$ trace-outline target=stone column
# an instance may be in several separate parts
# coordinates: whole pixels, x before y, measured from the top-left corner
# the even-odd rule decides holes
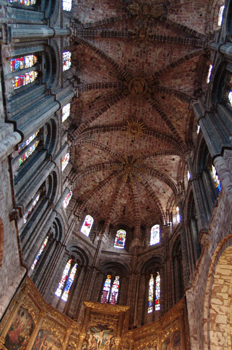
[[[189,269],[187,244],[186,239],[186,235],[185,230],[183,225],[184,221],[183,212],[182,203],[179,203],[178,205],[179,207],[181,219],[180,228],[181,247],[182,249],[183,268],[184,289],[186,289],[188,287],[189,283]]]

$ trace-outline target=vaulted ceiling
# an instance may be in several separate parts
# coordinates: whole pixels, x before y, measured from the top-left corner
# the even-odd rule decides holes
[[[187,156],[194,146],[193,140],[197,127],[193,112],[189,108],[190,101],[204,92],[209,62],[205,51],[208,3],[204,1],[188,1],[176,0],[163,2],[150,0],[137,1],[101,0],[95,1],[83,0],[79,3],[74,3],[74,15],[72,53],[72,70],[78,80],[79,97],[74,101],[69,122],[69,135],[72,142],[71,161],[74,171],[73,179],[74,185],[73,197],[76,201],[75,213],[80,216],[84,210],[98,220],[104,220],[104,230],[108,229],[110,224],[115,225],[124,224],[139,231],[141,224],[150,226],[157,222],[165,222],[168,207],[175,197],[185,190]]]

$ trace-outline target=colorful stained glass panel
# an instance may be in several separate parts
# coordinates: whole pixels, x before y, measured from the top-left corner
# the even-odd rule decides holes
[[[16,58],[14,58],[10,60],[11,64],[11,70],[12,72],[16,72],[16,71],[28,68],[30,68],[36,64],[38,60],[36,56],[34,55],[27,55],[22,57]]]
[[[66,284],[61,298],[63,301],[67,301],[68,299],[69,292],[74,280],[76,273],[77,268],[77,264],[75,264],[72,268],[70,273]]]
[[[81,233],[82,233],[88,237],[92,227],[94,220],[92,217],[93,216],[87,215],[85,218],[84,223],[82,225],[81,229]]]
[[[126,241],[126,231],[121,229],[119,230],[118,230],[115,237],[114,246],[116,248],[124,249]]]
[[[23,219],[24,223],[26,223],[29,216],[35,207],[38,201],[39,201],[40,195],[41,194],[39,194],[35,195],[35,196],[32,203],[28,208],[26,213],[24,214]]]
[[[151,274],[149,282],[148,295],[148,313],[149,313],[153,312],[153,307],[154,291],[154,279],[153,274]]]
[[[71,11],[72,7],[72,0],[64,0],[62,1],[63,9],[63,10],[67,11]]]
[[[62,159],[62,171],[65,169],[69,162],[70,157],[70,153],[66,153],[65,157]]]
[[[160,225],[154,225],[151,229],[150,241],[150,245],[154,245],[160,243]]]
[[[160,310],[160,275],[157,271],[157,274],[155,284],[155,309],[156,311]]]
[[[120,286],[119,276],[115,276],[115,279],[113,283],[110,295],[110,304],[114,305],[117,304],[118,297],[119,291],[119,284]]]
[[[30,83],[34,82],[35,80],[38,76],[38,72],[36,71],[30,71],[32,72],[25,73],[14,77],[13,81],[13,85],[14,89],[17,89],[21,87]]]
[[[72,259],[70,259],[67,263],[65,267],[61,278],[56,291],[55,294],[58,297],[60,297],[63,289],[67,280],[70,268],[71,268]]]
[[[34,270],[40,258],[40,257],[42,254],[47,244],[48,240],[48,236],[47,236],[44,241],[43,244],[40,249],[31,267],[32,270]]]
[[[68,70],[71,66],[71,53],[70,51],[67,51],[63,52],[63,71],[64,71]]]
[[[221,182],[218,175],[217,174],[216,169],[212,164],[211,171],[212,176],[214,183],[214,184],[216,188],[218,193],[221,191]]]
[[[63,202],[63,206],[65,210],[66,209],[71,199],[72,195],[72,191],[69,191],[69,192],[66,196]]]
[[[103,303],[104,304],[108,302],[111,286],[111,275],[107,275],[107,277],[104,284],[101,298],[101,303]]]

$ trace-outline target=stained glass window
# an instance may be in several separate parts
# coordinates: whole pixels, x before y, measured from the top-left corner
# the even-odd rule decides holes
[[[35,80],[38,76],[38,72],[36,71],[30,71],[32,72],[25,73],[14,77],[13,81],[13,85],[14,89],[17,89],[21,87],[30,83],[34,82]]]
[[[210,64],[207,77],[206,82],[209,83],[211,79],[211,77],[213,66],[214,65]]]
[[[37,132],[32,135],[25,141],[18,146],[18,152],[21,152],[22,148],[23,149],[28,145],[35,139],[39,132],[39,129]]]
[[[200,125],[198,125],[197,128],[197,134],[201,133],[200,132]]]
[[[106,303],[108,302],[110,292],[111,288],[111,275],[107,275],[107,277],[104,284],[101,298],[101,303],[105,304]]]
[[[88,215],[86,216],[81,228],[81,233],[82,233],[88,237],[92,227],[94,220],[92,217],[93,216]]]
[[[23,164],[23,163],[26,159],[30,157],[30,155],[34,152],[38,145],[40,141],[38,140],[33,144],[20,156],[19,161],[19,165]]]
[[[124,249],[126,241],[126,231],[121,229],[119,230],[118,230],[115,237],[114,246],[116,248]]]
[[[63,0],[62,5],[63,3],[63,10],[67,11],[71,11],[72,7],[72,0]]]
[[[71,199],[72,195],[72,191],[69,191],[69,192],[66,196],[63,202],[63,206],[65,210],[66,209]]]
[[[151,229],[150,241],[150,245],[154,245],[160,243],[160,225],[154,225]]]
[[[67,301],[70,289],[73,283],[77,269],[78,264],[75,264],[72,268],[67,281],[66,285],[65,285],[63,293],[61,298],[63,301]]]
[[[119,291],[119,284],[120,286],[119,276],[115,276],[115,279],[113,283],[110,295],[110,304],[115,305],[117,303]]]
[[[65,169],[69,162],[70,157],[70,153],[66,153],[65,157],[62,159],[62,171]]]
[[[155,284],[155,310],[160,310],[160,275],[158,271],[157,274]]]
[[[63,52],[63,71],[64,71],[68,70],[71,66],[71,53],[70,51],[67,51]]]
[[[36,56],[34,55],[27,55],[22,57],[16,58],[14,58],[10,59],[11,67],[11,71],[14,72],[24,69],[30,68],[36,64],[38,60]]]
[[[191,178],[191,174],[188,170],[187,175],[188,182]]]
[[[220,6],[218,20],[218,26],[221,26],[222,24],[223,19],[223,15],[225,7],[225,5],[221,5],[223,6]]]
[[[42,254],[47,244],[48,240],[48,236],[47,236],[44,241],[34,261],[31,267],[32,270],[34,270],[40,258],[40,257]]]
[[[70,113],[70,111],[71,103],[69,103],[65,105],[62,109],[62,122],[63,122],[69,117]]]
[[[35,195],[31,205],[28,208],[26,213],[24,214],[23,219],[24,223],[26,223],[29,216],[35,207],[37,203],[38,202],[40,197],[40,193],[39,193]]]
[[[9,0],[10,3],[17,3],[22,5],[31,6],[35,5],[36,4],[36,0]]]
[[[60,297],[66,282],[68,277],[69,271],[71,267],[72,259],[70,259],[67,263],[65,267],[61,278],[56,291],[55,294],[58,297]]]
[[[214,184],[216,188],[218,193],[221,191],[221,182],[218,175],[217,174],[216,169],[212,164],[211,171],[212,176],[214,183]]]
[[[153,274],[151,274],[149,282],[148,295],[148,313],[149,313],[153,312],[153,308],[154,292],[154,279]]]

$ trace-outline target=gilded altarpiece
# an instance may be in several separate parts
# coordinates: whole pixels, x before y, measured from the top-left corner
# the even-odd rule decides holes
[[[56,310],[45,302],[29,278],[26,278],[24,282],[18,290],[5,315],[0,325],[0,349],[7,350],[123,350],[190,350],[187,318],[185,300],[184,298],[163,316],[157,321],[133,330],[129,330],[129,306],[114,305],[91,302],[84,302],[85,309],[84,318],[79,328],[76,322]]]

